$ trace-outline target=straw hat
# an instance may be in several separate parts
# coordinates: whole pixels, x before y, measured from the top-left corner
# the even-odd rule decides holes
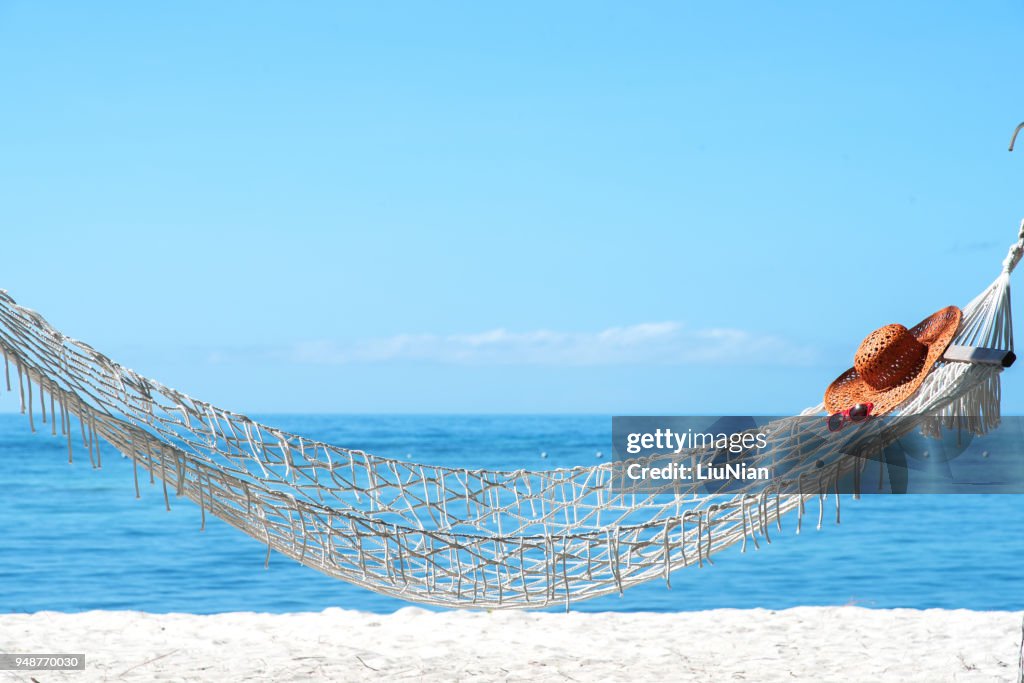
[[[942,355],[958,330],[962,316],[961,310],[953,305],[936,312],[909,330],[901,324],[887,325],[872,332],[860,345],[854,359],[854,367],[840,375],[826,390],[824,400],[825,409],[830,413],[840,412],[858,403],[874,403],[873,415],[880,415],[890,411],[913,394]]]

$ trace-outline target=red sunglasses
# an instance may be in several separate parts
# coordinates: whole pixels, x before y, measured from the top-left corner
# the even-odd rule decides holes
[[[834,413],[827,418],[827,425],[830,432],[835,432],[841,430],[847,423],[859,423],[869,418],[874,406],[869,402],[867,403],[859,403],[841,412]]]

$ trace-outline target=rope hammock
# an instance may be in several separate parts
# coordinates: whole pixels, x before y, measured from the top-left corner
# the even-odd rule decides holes
[[[712,562],[713,555],[738,543],[745,550],[771,540],[772,526],[781,531],[783,517],[794,511],[798,533],[809,502],[816,501],[818,528],[824,519],[830,485],[865,462],[848,456],[850,440],[829,436],[824,419],[808,419],[824,410],[820,404],[795,417],[770,422],[766,455],[785,476],[766,487],[763,482],[740,482],[729,494],[709,495],[701,482],[679,482],[673,494],[624,492],[614,481],[623,471],[620,463],[536,471],[499,471],[442,467],[382,457],[297,436],[202,402],[121,366],[84,343],[65,336],[0,290],[0,341],[7,390],[16,390],[32,431],[44,424],[67,441],[69,463],[78,439],[95,467],[102,466],[102,441],[132,460],[138,497],[140,476],[160,482],[168,510],[171,493],[195,501],[205,517],[210,514],[267,544],[267,563],[273,550],[326,574],[387,595],[439,607],[536,608],[603,596],[659,577],[669,583],[672,570]],[[999,366],[940,361],[915,394],[884,424],[892,439],[917,429],[932,436],[951,425],[980,434],[999,424]],[[1013,350],[1008,278],[1024,252],[1024,221],[998,278],[966,307],[954,344]],[[850,431],[866,434],[883,429],[880,419]],[[804,493],[804,482],[815,482],[814,493]],[[835,517],[839,521],[839,493],[835,493]]]

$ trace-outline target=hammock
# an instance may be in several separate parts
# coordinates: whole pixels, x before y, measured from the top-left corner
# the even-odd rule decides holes
[[[678,484],[674,495],[628,492],[614,485],[622,463],[535,471],[498,471],[442,467],[382,457],[297,436],[202,402],[120,366],[85,343],[63,336],[34,311],[21,307],[0,290],[0,339],[7,390],[17,389],[32,431],[42,424],[66,439],[69,459],[79,438],[95,468],[102,466],[102,441],[132,460],[138,497],[140,476],[160,481],[168,510],[172,491],[200,505],[204,527],[208,513],[267,544],[266,562],[273,550],[329,575],[387,595],[438,606],[484,608],[538,608],[615,593],[656,578],[669,582],[671,571],[692,565],[702,566],[727,547],[771,541],[772,526],[781,531],[783,517],[794,511],[798,533],[809,501],[817,500],[818,528],[824,519],[828,484],[864,463],[845,456],[850,444],[828,436],[824,419],[808,419],[824,410],[820,405],[770,424],[768,453],[787,468],[789,487],[752,482],[725,494],[709,495],[699,482]],[[940,361],[917,391],[886,424],[893,437],[918,429],[933,435],[946,425],[981,434],[999,424],[999,366]],[[953,344],[1013,350],[1008,277],[1024,252],[1024,221],[998,278],[963,309],[963,321]],[[814,493],[803,493],[805,480],[818,483]],[[870,431],[875,420],[853,431]],[[840,495],[834,494],[837,523]]]

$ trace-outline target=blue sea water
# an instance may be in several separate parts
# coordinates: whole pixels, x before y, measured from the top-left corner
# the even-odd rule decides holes
[[[101,470],[92,469],[84,452],[68,465],[65,442],[44,432],[30,433],[25,417],[0,414],[0,612],[68,611],[129,609],[153,612],[318,611],[331,606],[388,613],[407,604],[328,577],[274,553],[265,570],[265,546],[215,519],[200,532],[200,509],[188,500],[172,500],[172,511],[165,510],[161,487],[142,480],[142,499],[135,498],[131,463],[107,449]],[[791,517],[769,545],[742,554],[737,547],[716,556],[714,566],[684,568],[673,574],[671,591],[659,580],[609,597],[573,604],[579,611],[656,611],[850,604],[879,608],[966,608],[980,610],[1024,610],[1024,499],[1017,495],[877,495],[843,501],[842,525],[828,514],[821,532],[808,523],[797,537]],[[377,416],[261,415],[261,421],[311,437],[388,456],[459,466],[510,469],[521,467],[544,468],[596,463],[599,451],[609,458],[611,419],[598,416]]]

